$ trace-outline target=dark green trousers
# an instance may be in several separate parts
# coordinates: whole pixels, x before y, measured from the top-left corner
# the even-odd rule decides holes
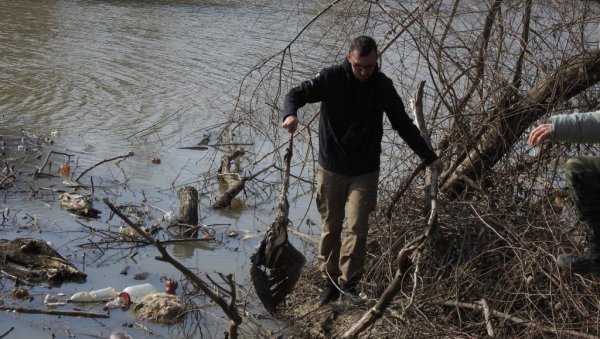
[[[588,243],[591,251],[600,252],[600,157],[580,156],[568,160],[565,166],[565,172],[571,198],[574,202],[580,218],[588,227]]]

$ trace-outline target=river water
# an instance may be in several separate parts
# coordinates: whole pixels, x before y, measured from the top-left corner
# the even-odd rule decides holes
[[[6,305],[35,308],[44,307],[41,301],[47,293],[70,293],[114,286],[117,290],[141,282],[133,279],[135,273],[148,272],[147,281],[161,289],[163,276],[181,277],[170,265],[154,260],[156,253],[152,248],[129,249],[110,254],[90,251],[85,255],[79,246],[90,241],[89,227],[101,230],[118,226],[119,220],[108,220],[108,211],[99,200],[108,193],[119,203],[146,204],[151,211],[177,211],[176,188],[188,184],[194,185],[216,160],[205,151],[180,149],[198,144],[211,128],[224,121],[234,106],[240,81],[247,72],[262,59],[282,49],[310,16],[314,15],[316,8],[299,8],[297,1],[230,1],[58,0],[54,1],[2,0],[0,8],[0,135],[18,138],[21,129],[40,134],[59,133],[50,149],[69,154],[74,175],[104,160],[132,152],[136,155],[118,164],[112,162],[96,167],[89,175],[95,186],[95,205],[104,212],[99,220],[78,220],[60,208],[50,189],[64,189],[60,177],[40,178],[33,185],[38,193],[33,197],[28,187],[1,191],[0,209],[11,211],[4,225],[3,238],[34,237],[52,242],[59,252],[89,275],[84,284],[65,284],[57,288],[34,286],[30,288],[32,302],[15,301],[8,296],[13,286],[10,280],[2,278],[2,295]],[[272,220],[272,210],[249,209],[222,212],[208,209],[210,202],[203,196],[200,203],[200,217],[205,225],[213,225],[219,243],[170,246],[169,250],[188,266],[209,273],[232,273],[240,287],[240,297],[254,306],[259,305],[249,292],[248,257],[260,241],[262,232]],[[135,338],[154,337],[140,328],[123,326],[137,322],[129,313],[113,310],[111,318],[98,320],[14,313],[0,314],[0,335],[15,327],[6,337],[108,337],[114,330],[125,330]],[[209,305],[202,319],[185,322],[183,328],[143,323],[160,337],[221,337],[228,324],[219,310]],[[294,203],[302,205],[297,220],[317,219],[316,209],[307,207],[310,194]],[[55,173],[60,163],[69,160],[66,156],[55,155],[50,159]],[[264,315],[262,308],[253,306],[249,311]],[[228,231],[238,231],[239,237],[227,238]],[[277,329],[280,323],[265,321],[267,325]],[[161,165],[151,163],[154,156],[161,159]],[[84,310],[102,312],[96,306]],[[128,275],[119,274],[126,267]],[[39,165],[42,158],[32,162]],[[308,228],[307,233],[318,231]]]

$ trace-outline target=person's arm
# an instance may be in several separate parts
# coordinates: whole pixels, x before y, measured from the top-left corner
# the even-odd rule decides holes
[[[426,142],[421,135],[420,131],[406,112],[402,101],[394,87],[390,79],[386,87],[385,110],[393,129],[397,131],[401,137],[412,150],[425,161],[425,163],[433,169],[441,170],[443,166],[441,161],[435,153],[428,146]]]
[[[548,140],[581,143],[596,143],[600,142],[600,111],[594,111],[596,112],[565,114],[556,115],[550,118],[551,123],[542,124],[534,128],[530,133],[528,139],[528,144],[532,146],[538,145]]]
[[[283,124],[282,122],[282,127],[289,132],[292,133],[296,130],[298,124],[297,111],[302,107],[308,103],[313,103],[321,101],[323,94],[324,83],[327,76],[324,69],[320,74],[309,80],[303,82],[299,85],[291,89],[284,98],[284,106],[282,116]]]
[[[551,124],[551,139],[555,141],[562,141],[578,143],[600,143],[600,111],[596,111],[594,112],[563,114],[557,115],[550,118]]]

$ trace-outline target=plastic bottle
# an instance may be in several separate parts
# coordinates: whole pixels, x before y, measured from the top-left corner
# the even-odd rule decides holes
[[[44,303],[46,304],[56,302],[58,301],[58,297],[56,295],[52,294],[47,294],[44,298]]]
[[[116,298],[117,294],[115,289],[111,287],[107,287],[102,289],[88,292],[79,292],[72,295],[69,300],[76,302],[83,302],[102,301],[111,300]]]
[[[64,163],[60,165],[60,172],[61,176],[65,177],[70,175],[70,165],[68,163]]]
[[[119,293],[119,297],[125,299],[125,304],[134,303],[138,301],[145,296],[149,294],[155,293],[157,292],[153,285],[149,283],[142,284],[130,286],[123,289],[121,293]]]
[[[103,309],[106,311],[115,308],[119,308],[123,306],[124,306],[124,301],[122,297],[117,296],[115,299],[110,301],[106,303]]]

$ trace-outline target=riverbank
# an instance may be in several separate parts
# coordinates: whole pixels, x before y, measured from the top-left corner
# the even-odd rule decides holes
[[[563,213],[553,214],[554,218],[548,219],[550,209],[557,206],[540,203],[527,209],[499,196],[494,196],[496,204],[492,208],[484,202],[442,200],[438,221],[439,232],[426,243],[421,252],[417,251],[411,256],[412,266],[403,273],[399,291],[375,323],[359,333],[358,337],[383,338],[468,337],[517,337],[521,338],[560,337],[596,338],[600,333],[596,319],[600,302],[600,285],[597,277],[576,275],[560,271],[554,261],[554,255],[582,246],[584,227],[565,227],[565,223],[576,222]],[[365,305],[353,306],[337,301],[318,308],[317,301],[322,280],[315,266],[307,266],[296,289],[288,298],[287,305],[278,312],[302,337],[321,338],[335,338],[352,337],[350,329],[365,317],[374,316],[375,306],[394,277],[397,269],[397,254],[408,243],[424,232],[424,218],[419,210],[420,193],[408,192],[402,199],[390,223],[378,215],[372,219],[366,273],[360,287],[367,297]],[[545,215],[546,222],[540,225],[540,215]]]

